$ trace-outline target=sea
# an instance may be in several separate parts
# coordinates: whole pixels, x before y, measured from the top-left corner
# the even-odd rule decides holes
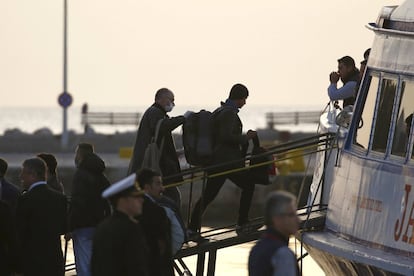
[[[61,134],[63,130],[63,125],[64,112],[62,108],[58,106],[51,106],[47,107],[1,107],[0,112],[0,136],[9,131],[18,130],[24,133],[30,134],[43,129],[48,129],[54,134]],[[239,115],[243,123],[243,130],[253,129],[254,130],[266,128],[266,119],[265,114],[268,112],[313,111],[322,111],[325,105],[319,106],[288,106],[266,105],[246,105],[240,110]],[[83,127],[81,123],[81,106],[72,106],[66,109],[66,125],[68,131],[72,131],[79,134],[83,133]],[[137,112],[143,114],[149,106],[95,106],[89,105],[89,112]],[[125,126],[118,125],[114,126],[110,125],[93,125],[92,127],[95,132],[105,134],[114,134],[122,132],[136,131],[137,127],[133,125]],[[168,115],[173,116],[183,115],[186,111],[192,111],[196,112],[202,109],[213,111],[217,106],[177,106]],[[305,124],[301,125],[283,125],[277,126],[278,130],[311,132],[315,132],[317,128],[317,124]],[[177,128],[174,132],[180,132],[182,128]]]

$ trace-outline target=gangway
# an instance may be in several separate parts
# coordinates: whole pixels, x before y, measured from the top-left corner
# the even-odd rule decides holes
[[[265,230],[264,227],[252,232],[238,235],[235,230],[235,225],[232,226],[209,230],[201,233],[206,240],[205,242],[199,244],[192,242],[185,244],[182,249],[177,252],[174,265],[175,269],[180,276],[185,275],[189,275],[190,270],[182,259],[186,257],[197,255],[196,276],[203,276],[205,271],[205,266],[206,254],[208,253],[206,276],[211,276],[215,275],[215,269],[217,257],[217,250],[254,241],[259,239]],[[304,208],[298,210],[298,215],[301,222],[300,223],[299,232],[303,231],[307,231],[315,229],[319,229],[325,224],[326,209],[321,209],[317,211],[312,211],[309,215]],[[258,224],[263,224],[263,217],[255,218],[254,222]],[[304,255],[299,258],[302,259]]]
[[[208,252],[207,276],[214,276],[218,249],[221,249],[250,242],[259,239],[264,231],[263,227],[249,233],[245,233],[238,235],[236,232],[236,225],[232,225],[225,227],[217,228],[199,233],[208,241],[201,243],[189,242],[183,245],[182,249],[177,252],[174,258],[174,267],[179,275],[192,275],[182,258],[197,255],[197,264],[195,276],[204,276],[206,255]],[[238,170],[247,170],[253,167],[264,166],[274,163],[280,162],[284,160],[283,155],[287,152],[301,148],[306,148],[309,150],[301,156],[313,154],[322,151],[326,151],[336,146],[334,142],[335,134],[329,133],[317,135],[267,148],[265,153],[254,155],[249,155],[243,159],[247,162],[254,158],[271,155],[278,156],[275,160],[272,160],[237,169]],[[166,188],[189,184],[193,185],[195,181],[202,181],[203,187],[207,178],[234,172],[235,170],[208,175],[207,171],[241,161],[239,160],[207,167],[195,167],[185,170],[181,173],[170,177],[182,176],[184,180],[180,182],[171,184],[165,186]],[[326,206],[317,205],[309,209],[309,206],[298,209],[298,215],[301,222],[299,232],[317,229],[323,226],[325,222],[326,212]],[[263,225],[264,217],[256,219],[252,222]],[[66,264],[66,271],[73,270],[75,264]],[[189,207],[191,206],[192,196],[190,192]],[[307,255],[301,254],[299,261]],[[291,156],[288,158],[294,158],[297,156]]]

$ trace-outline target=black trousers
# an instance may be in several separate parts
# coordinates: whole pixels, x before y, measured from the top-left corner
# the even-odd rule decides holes
[[[238,221],[237,220],[238,225],[245,224],[248,220],[248,214],[251,204],[255,186],[249,179],[247,171],[243,171],[235,173],[229,175],[225,175],[208,179],[206,185],[203,195],[196,203],[194,209],[192,213],[190,224],[188,228],[191,230],[196,231],[201,228],[201,219],[204,212],[209,204],[215,199],[224,183],[228,179],[238,186],[242,190],[240,200],[239,206]]]

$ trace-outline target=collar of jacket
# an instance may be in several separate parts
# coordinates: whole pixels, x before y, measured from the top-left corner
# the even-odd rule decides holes
[[[167,113],[163,107],[159,104],[158,103],[154,103],[152,106],[157,108],[161,110],[166,116],[167,114]]]
[[[285,237],[278,231],[272,228],[267,228],[263,236],[266,238],[273,240],[277,240],[281,241],[287,245],[288,245],[289,239]]]
[[[231,100],[232,99],[228,99],[223,103],[222,101],[222,106],[230,108],[237,113],[239,112],[239,109],[236,104],[235,101]]]

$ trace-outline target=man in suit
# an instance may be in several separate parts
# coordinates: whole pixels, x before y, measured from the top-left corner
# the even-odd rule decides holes
[[[157,199],[160,199],[164,190],[162,180],[160,173],[154,171],[149,169],[143,169],[138,172],[137,179],[140,186],[144,191],[143,213],[139,220],[142,224],[149,248],[149,271],[151,276],[174,276],[171,242],[171,234],[170,223],[165,211],[157,202]]]
[[[32,158],[24,161],[20,175],[21,182],[24,188],[27,192],[19,197],[16,210],[17,229],[19,246],[20,264],[20,271],[26,276],[53,276],[64,275],[64,267],[60,236],[66,233],[66,215],[67,205],[65,196],[54,191],[49,188],[46,183],[46,164],[39,158]]]
[[[103,192],[102,197],[107,198],[112,204],[114,211],[112,215],[99,224],[95,232],[92,249],[91,270],[93,276],[116,276],[120,275],[131,276],[148,276],[148,266],[147,255],[148,251],[140,221],[134,218],[142,213],[143,197],[143,192],[135,180],[137,175],[133,174],[128,177],[112,185]]]

